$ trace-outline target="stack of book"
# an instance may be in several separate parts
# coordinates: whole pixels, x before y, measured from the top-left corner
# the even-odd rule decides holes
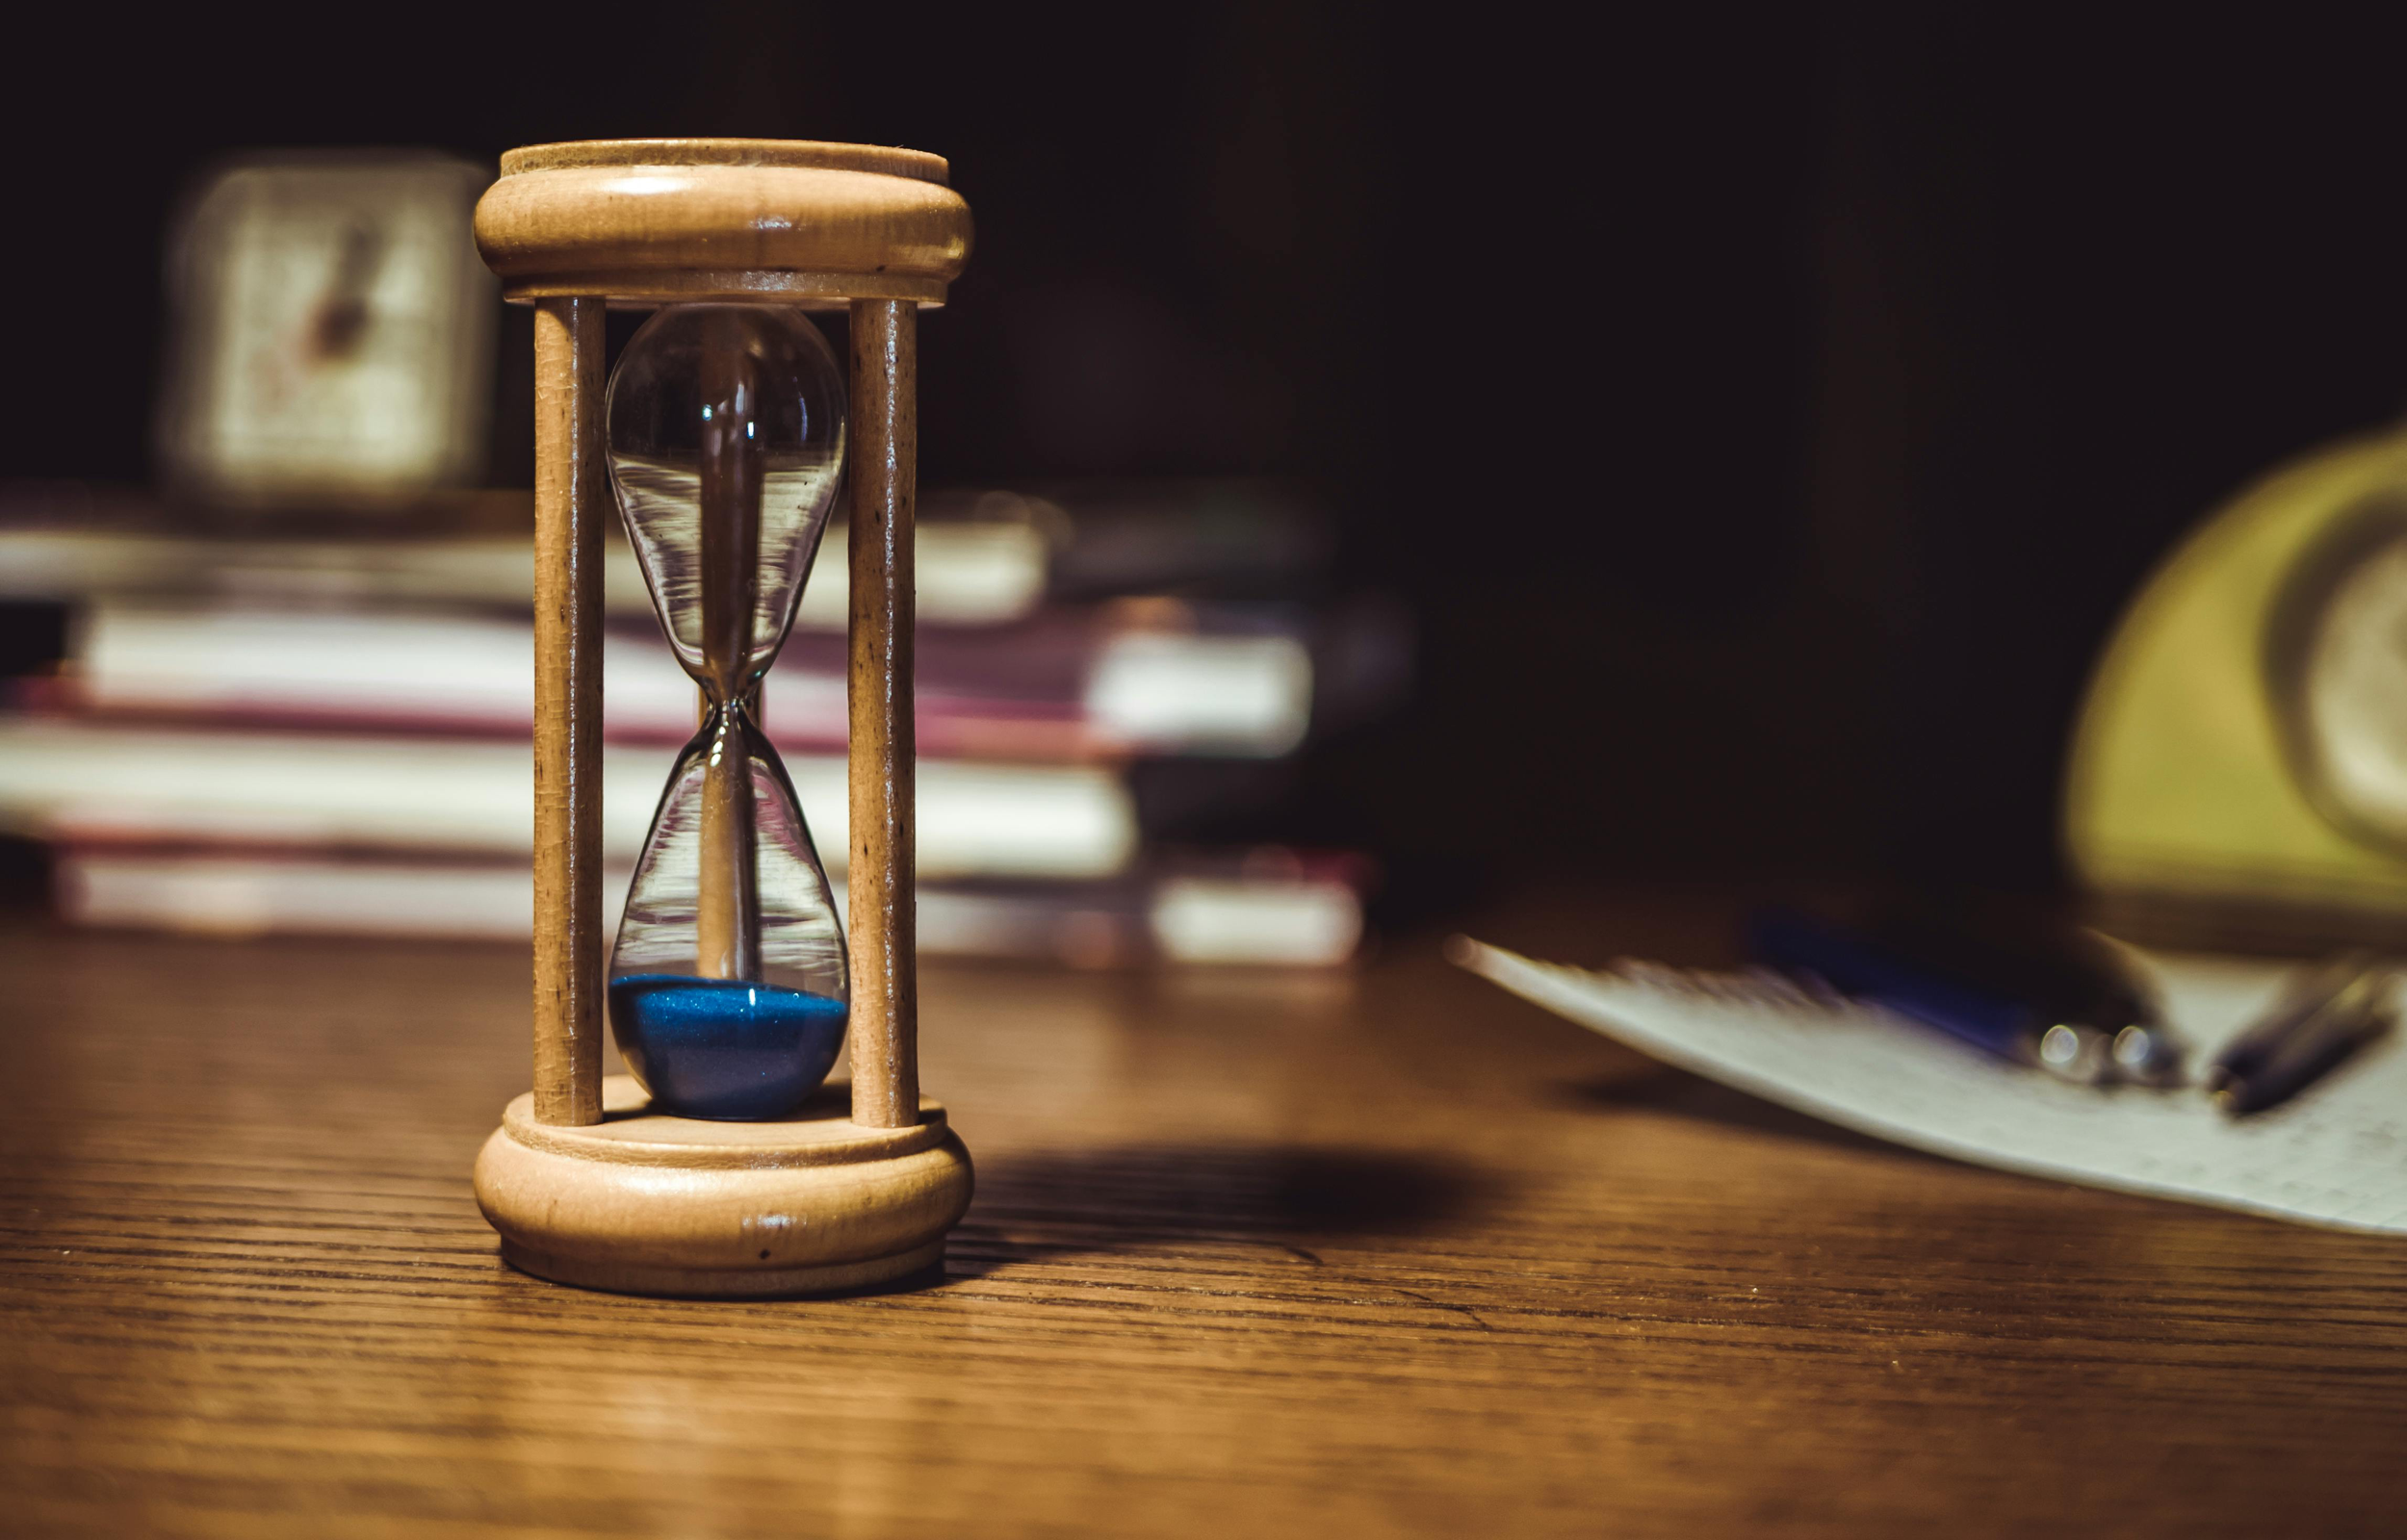
[[[510,937],[531,929],[531,552],[524,534],[246,539],[179,535],[104,518],[64,521],[39,498],[0,499],[0,601],[15,617],[63,614],[61,657],[18,669],[0,726],[0,827],[51,844],[61,910],[83,923],[188,930]],[[1131,788],[1136,767],[1173,757],[1230,772],[1293,755],[1318,725],[1376,709],[1402,686],[1405,639],[1392,616],[1294,603],[1318,551],[1313,524],[1258,488],[1217,486],[1051,500],[1004,495],[930,500],[918,535],[919,849],[922,950],[1108,965],[1150,961],[1324,965],[1344,962],[1359,939],[1365,864],[1345,855],[1178,848]],[[630,552],[615,545],[606,575],[604,844],[610,902],[622,898],[672,758],[696,724],[696,693],[664,644]],[[762,705],[832,878],[844,876],[844,528],[832,526]]]

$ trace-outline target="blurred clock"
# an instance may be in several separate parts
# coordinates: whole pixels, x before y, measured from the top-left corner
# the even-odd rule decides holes
[[[2326,917],[2348,911],[2378,920],[2388,937],[2407,916],[2407,433],[2333,446],[2282,467],[2214,514],[2175,552],[2135,599],[2100,662],[2077,731],[2064,803],[2066,846],[2077,873],[2109,899],[2205,901]]]
[[[2266,684],[2288,763],[2318,811],[2357,837],[2407,855],[2407,494],[2385,490],[2349,504],[2302,551],[2275,592],[2266,629]]]
[[[170,250],[174,340],[160,431],[163,464],[173,485],[207,501],[238,505],[303,505],[333,510],[395,505],[474,478],[482,471],[497,293],[470,237],[473,204],[491,178],[482,168],[445,156],[383,153],[246,161],[221,171],[197,195]]]

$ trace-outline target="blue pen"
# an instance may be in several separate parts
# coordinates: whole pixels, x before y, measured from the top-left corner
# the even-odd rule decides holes
[[[2063,1018],[2033,1000],[2019,998],[1955,978],[1915,959],[1791,911],[1774,910],[1758,912],[1749,923],[1750,947],[1758,960],[1780,970],[1814,975],[1839,993],[1874,1003],[1988,1051],[2083,1084],[2100,1084],[2123,1073],[2137,1078],[2156,1078],[2139,1060],[2161,1051],[2165,1042],[2156,1029],[2123,1023],[2113,1032],[2095,1024]]]

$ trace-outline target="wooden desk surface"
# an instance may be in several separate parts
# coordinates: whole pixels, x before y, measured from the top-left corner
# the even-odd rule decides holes
[[[527,960],[509,948],[292,942],[247,945],[77,935],[21,921],[0,939],[0,1042],[12,1102],[0,1142],[0,1530],[124,1534],[1420,1534],[2369,1530],[2397,1523],[2394,1468],[2407,1419],[2407,1246],[1971,1169],[1846,1136],[1645,1064],[1407,947],[1351,979],[1071,976],[1004,967],[928,970],[924,1063],[979,1163],[979,1193],[939,1286],[863,1298],[763,1304],[659,1301],[575,1292],[505,1271],[469,1194],[470,1159],[526,1075]],[[1705,960],[1717,911],[1666,900],[1497,921],[1483,934],[1581,962],[1630,949]]]

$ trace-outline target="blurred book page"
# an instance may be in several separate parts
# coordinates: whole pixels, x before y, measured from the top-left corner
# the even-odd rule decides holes
[[[1984,1166],[2362,1231],[2407,1234],[2407,1054],[2395,1030],[2288,1103],[2244,1119],[2230,1120],[2195,1090],[2090,1089],[2001,1060],[1872,1007],[1814,998],[1766,975],[1694,973],[1638,963],[1600,973],[1538,962],[1474,942],[1461,959],[1466,967],[1528,1000],[1672,1065],[1868,1135]],[[2201,1065],[2277,998],[2291,972],[2278,965],[2230,960],[2132,954],[2150,975],[2168,1018]]]

